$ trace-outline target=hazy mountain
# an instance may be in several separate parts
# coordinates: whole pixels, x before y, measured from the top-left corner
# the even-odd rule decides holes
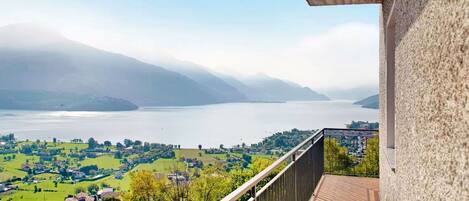
[[[224,102],[257,101],[323,100],[329,100],[326,96],[292,82],[282,80],[259,74],[255,76],[245,77],[240,80],[229,76],[220,76],[201,66],[189,62],[179,61],[162,63],[165,67],[148,64],[126,56],[101,50],[67,39],[53,29],[35,24],[16,24],[0,28],[0,89],[8,90],[12,93],[16,92],[27,93],[41,91],[45,91],[56,94],[44,94],[43,99],[61,95],[58,93],[67,92],[71,94],[92,94],[93,100],[97,97],[113,97],[105,101],[127,100],[141,106],[188,105],[208,104]],[[90,96],[84,99],[92,99]]]
[[[245,94],[248,99],[254,101],[295,101],[318,100],[328,100],[330,99],[326,96],[318,93],[314,91],[307,87],[303,87],[295,83],[274,78],[268,76],[264,74],[257,74],[257,75],[246,77],[240,78],[236,78],[229,76],[223,76],[223,79],[228,83],[236,88],[241,92]]]
[[[372,95],[378,93],[379,90],[377,86],[360,86],[362,87],[358,87],[347,89],[341,89],[325,90],[324,93],[329,97],[333,99],[346,100],[359,100],[363,98],[363,97],[367,97]]]
[[[354,104],[360,105],[365,108],[379,109],[379,98],[378,94],[375,95],[371,96],[356,102]]]
[[[218,77],[222,79],[231,86],[232,86],[245,95],[246,99],[250,101],[259,101],[260,98],[258,98],[263,96],[262,92],[253,88],[249,86],[248,86],[236,78],[235,77],[224,74],[217,74]]]
[[[247,101],[247,97],[236,88],[227,83],[222,79],[218,77],[213,73],[209,70],[204,67],[190,62],[174,60],[170,62],[159,63],[160,65],[169,70],[174,71],[188,77],[193,80],[205,87],[209,91],[211,96],[215,97],[218,101],[223,102],[232,102]]]
[[[12,90],[32,90],[63,91],[77,93],[93,94],[97,96],[107,96],[126,99],[141,106],[148,105],[190,105],[216,103],[220,102],[209,89],[185,76],[154,65],[144,63],[129,57],[104,51],[69,40],[49,28],[32,24],[16,24],[0,28],[0,88]]]
[[[116,111],[133,110],[138,109],[138,106],[126,100],[109,97],[98,97],[90,95],[77,94],[65,92],[32,91],[30,90],[26,91],[0,90],[0,109],[34,110],[80,111]]]

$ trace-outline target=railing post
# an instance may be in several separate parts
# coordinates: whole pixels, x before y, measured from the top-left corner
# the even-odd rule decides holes
[[[250,193],[250,194],[253,199],[253,201],[256,201],[257,200],[256,195],[256,185],[255,185],[251,188]]]
[[[296,168],[297,170],[296,163],[296,153],[297,152],[293,153],[292,157],[293,161],[294,178],[294,195],[295,201],[298,201],[297,190],[297,172]]]

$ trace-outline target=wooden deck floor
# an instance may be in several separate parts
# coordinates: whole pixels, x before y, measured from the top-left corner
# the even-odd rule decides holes
[[[372,178],[356,177],[342,176],[328,175],[324,175],[315,191],[314,195],[311,199],[311,201],[379,201],[379,179]]]

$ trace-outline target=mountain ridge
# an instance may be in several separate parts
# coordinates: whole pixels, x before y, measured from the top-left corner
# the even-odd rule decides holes
[[[373,95],[358,101],[354,102],[354,104],[359,105],[360,105],[364,108],[377,109],[379,109],[379,94],[375,94],[377,95]]]
[[[316,92],[307,87],[303,87],[293,82],[282,80],[265,75],[260,79],[254,76],[247,80],[243,80],[230,76],[221,76],[205,67],[191,62],[181,61],[174,63],[160,63],[164,65],[149,64],[128,56],[103,50],[68,39],[59,33],[47,27],[27,23],[0,27],[0,85],[4,90],[63,92],[79,94],[91,94],[97,97],[109,97],[126,100],[139,106],[178,106],[199,105],[232,102],[272,101],[315,100],[330,100],[324,95]]]
[[[56,92],[33,90],[10,90],[0,89],[0,109],[31,110],[65,111],[126,111],[138,109],[138,106],[126,100],[106,96],[102,97],[84,94],[76,94],[68,92]]]

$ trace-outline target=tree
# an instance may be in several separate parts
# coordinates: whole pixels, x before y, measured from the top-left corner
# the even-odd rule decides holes
[[[175,179],[169,186],[169,196],[171,200],[187,200],[187,199],[189,195],[189,190],[190,188],[189,183],[184,181],[180,181],[179,179]],[[182,175],[184,171],[181,166],[176,162],[172,162],[170,168],[170,172],[178,176]]]
[[[110,186],[110,185],[104,182],[103,182],[99,185],[103,188],[109,188]]]
[[[90,184],[87,188],[87,189],[89,193],[89,194],[94,195],[98,192],[99,188],[99,186],[97,184],[94,183]]]
[[[258,174],[272,164],[275,160],[270,158],[255,157],[252,161],[251,167],[253,171],[253,174],[256,175]],[[262,186],[266,184],[272,179],[282,170],[286,167],[286,163],[284,162],[277,168],[268,176],[264,179],[257,185]]]
[[[142,141],[138,140],[136,140],[135,142],[134,140],[134,145],[137,146],[141,146],[142,145]]]
[[[198,146],[199,151],[200,150],[202,150],[202,145],[200,143]]]
[[[205,201],[220,200],[231,191],[231,179],[227,173],[219,168],[215,167],[207,167],[203,169],[200,177],[196,178],[191,182],[190,187],[189,200]]]
[[[86,192],[86,189],[84,187],[80,186],[76,187],[74,191],[75,191],[75,194],[81,193],[84,192],[82,193]]]
[[[57,143],[57,139],[55,138],[53,138],[53,143],[56,144]]]
[[[98,146],[98,142],[93,138],[92,137],[88,139],[88,149],[94,149]]]
[[[236,164],[230,172],[229,171],[232,182],[232,190],[236,189],[237,188],[246,182],[255,175],[252,169],[250,169],[244,168]]]
[[[254,172],[254,174],[258,174],[259,173],[273,163],[274,161],[273,159],[265,158],[257,157],[259,158],[255,158],[252,163],[252,169]]]
[[[242,155],[243,161],[244,159],[247,163],[251,163],[252,161],[252,157],[250,155],[246,154],[243,153]]]
[[[104,146],[108,146],[106,147],[112,146],[112,143],[109,141],[104,141]]]
[[[379,174],[379,141],[378,137],[374,137],[367,140],[367,144],[364,157],[362,161],[353,171],[357,174],[365,176],[378,176]]]
[[[124,143],[125,147],[129,147],[133,145],[133,141],[129,139],[124,139]]]
[[[122,152],[120,151],[116,151],[114,155],[114,158],[119,159],[123,158],[122,157]]]
[[[150,171],[146,170],[141,170],[139,171],[135,171],[130,173],[130,187],[129,192],[123,194],[124,200],[135,201],[151,201],[168,200],[167,180],[161,179],[163,180],[157,180],[155,176]]]
[[[332,173],[341,174],[346,173],[351,165],[352,165],[352,159],[348,156],[348,152],[346,147],[340,146],[336,139],[332,138],[328,138],[324,140],[324,165],[325,171]]]
[[[123,144],[119,142],[116,144],[116,148],[119,150],[120,150],[124,148],[125,148]]]
[[[32,146],[28,144],[24,144],[24,146],[23,144],[20,150],[21,153],[28,155],[32,154],[33,151],[33,147]]]
[[[223,150],[224,149],[224,145],[222,143],[221,145],[220,143],[219,148]]]
[[[88,175],[92,173],[92,171],[96,172],[98,170],[98,166],[96,165],[87,165],[89,166],[84,166],[79,169],[80,171],[86,173],[84,174],[88,174]]]
[[[233,191],[246,182],[254,176],[254,173],[252,169],[244,168],[238,165],[234,165],[234,166],[229,173],[230,174],[231,182],[231,191]],[[240,200],[249,200],[250,197],[247,194],[240,198]]]
[[[146,152],[150,151],[151,147],[150,148],[150,143],[149,142],[145,142],[143,148],[144,152]]]

